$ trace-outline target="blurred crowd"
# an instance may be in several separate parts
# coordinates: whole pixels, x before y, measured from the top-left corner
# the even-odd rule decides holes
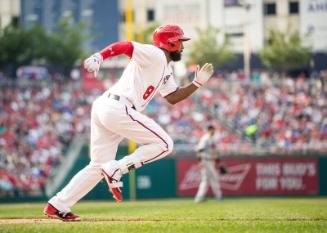
[[[199,139],[205,125],[214,124],[218,130],[215,136],[217,148],[222,154],[246,154],[251,155],[284,154],[305,155],[312,153],[327,153],[327,72],[308,79],[302,74],[296,78],[275,76],[271,76],[264,72],[254,72],[251,77],[245,78],[243,74],[235,72],[226,74],[219,74],[208,83],[206,88],[199,91],[191,98],[172,107],[165,104],[164,100],[157,98],[150,109],[150,113],[157,118],[160,124],[165,126],[168,131],[174,138],[175,142],[181,142],[179,147],[190,148],[187,144],[195,145]],[[159,114],[154,108],[159,106]]]
[[[243,154],[255,155],[274,154],[290,154],[327,153],[327,73],[323,73],[311,78],[300,76],[296,78],[286,77],[282,78],[261,72],[253,72],[251,77],[246,78],[242,73],[233,72],[218,74],[212,78],[205,88],[198,91],[190,98],[174,106],[170,106],[164,99],[158,96],[151,102],[146,111],[148,116],[153,118],[166,129],[175,141],[175,150],[190,150],[196,145],[204,130],[208,124],[213,124],[217,128],[215,137],[217,148],[221,153],[238,155]],[[6,79],[0,74],[0,195],[42,195],[45,191],[45,184],[52,170],[61,163],[67,149],[77,133],[89,137],[91,103],[101,92],[84,92],[81,88],[81,83],[77,80],[68,81],[58,78],[44,83],[37,80],[32,81],[23,86],[20,81],[9,84]],[[189,82],[190,78],[186,77],[180,81],[181,86]]]
[[[89,129],[89,114],[92,100],[92,96],[86,94],[73,88],[71,84],[67,83],[54,82],[42,84],[37,82],[27,86],[3,85],[0,86],[0,195],[40,195],[44,194],[46,181],[48,178],[52,169],[59,165],[70,143],[76,134],[84,133],[88,133]]]

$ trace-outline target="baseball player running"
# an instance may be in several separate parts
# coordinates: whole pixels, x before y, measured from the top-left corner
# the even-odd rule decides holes
[[[139,43],[131,41],[116,42],[108,46],[101,51],[94,54],[84,61],[84,66],[87,71],[97,74],[103,60],[123,54],[131,59],[118,82],[94,101],[92,105],[91,118],[90,153],[91,160],[89,164],[74,176],[67,186],[50,199],[44,209],[44,214],[65,221],[79,221],[80,217],[71,212],[71,207],[95,187],[98,182],[104,178],[108,184],[109,190],[118,203],[123,200],[121,190],[122,184],[121,177],[132,170],[162,158],[171,153],[173,149],[173,140],[156,122],[141,113],[158,91],[170,104],[175,104],[185,99],[206,83],[214,72],[212,64],[207,63],[201,67],[197,67],[194,80],[185,87],[178,87],[173,77],[172,62],[180,61],[183,50],[183,42],[191,39],[184,36],[182,29],[175,25],[164,25],[156,29],[153,35],[153,45]],[[115,160],[117,149],[124,137],[142,145],[132,153],[119,160]]]
[[[205,201],[205,197],[207,192],[210,185],[217,201],[221,200],[222,194],[220,187],[219,178],[215,168],[216,157],[216,153],[215,146],[213,141],[213,137],[215,132],[214,126],[210,125],[207,129],[207,133],[202,136],[197,146],[197,155],[200,160],[201,172],[201,180],[194,202],[199,203]]]

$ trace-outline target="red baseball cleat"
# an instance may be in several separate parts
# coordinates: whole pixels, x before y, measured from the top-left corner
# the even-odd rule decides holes
[[[48,217],[60,219],[60,220],[68,222],[69,221],[80,221],[80,217],[79,216],[74,214],[71,212],[62,212],[57,209],[49,203],[48,202],[44,209],[44,214],[48,216]]]
[[[123,200],[122,196],[122,192],[120,188],[123,186],[122,182],[118,179],[112,178],[115,177],[115,174],[120,172],[117,168],[117,170],[113,172],[112,176],[110,176],[106,173],[104,169],[102,169],[102,174],[104,177],[109,187],[109,191],[113,194],[113,198],[118,202],[120,202]]]

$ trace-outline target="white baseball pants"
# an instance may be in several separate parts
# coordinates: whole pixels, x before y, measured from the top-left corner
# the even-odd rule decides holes
[[[139,163],[146,164],[162,158],[171,153],[173,148],[173,140],[156,122],[132,108],[126,101],[110,99],[104,94],[96,99],[92,106],[91,118],[90,163],[72,178],[69,184],[48,201],[60,211],[69,212],[71,207],[91,190],[92,190],[103,177],[101,174],[101,165],[115,159],[119,143],[125,138],[130,139],[142,145],[131,154],[118,161],[122,168],[128,164],[133,163]]]
[[[220,187],[219,178],[217,172],[215,168],[215,162],[210,160],[202,160],[201,163],[201,180],[197,193],[195,197],[195,202],[199,202],[204,200],[206,196],[209,186],[210,185],[214,194],[214,195],[217,200],[220,200],[222,196],[221,188]]]

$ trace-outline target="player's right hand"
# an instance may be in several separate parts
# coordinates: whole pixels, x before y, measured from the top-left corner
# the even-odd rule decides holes
[[[94,74],[95,78],[96,77],[101,65],[103,58],[101,54],[100,53],[96,53],[92,55],[84,61],[84,68],[89,72],[95,73]]]
[[[197,65],[197,69],[195,75],[195,77],[192,83],[198,87],[199,87],[203,86],[213,74],[214,73],[214,69],[212,64],[210,63],[206,63],[200,69],[199,65]]]

